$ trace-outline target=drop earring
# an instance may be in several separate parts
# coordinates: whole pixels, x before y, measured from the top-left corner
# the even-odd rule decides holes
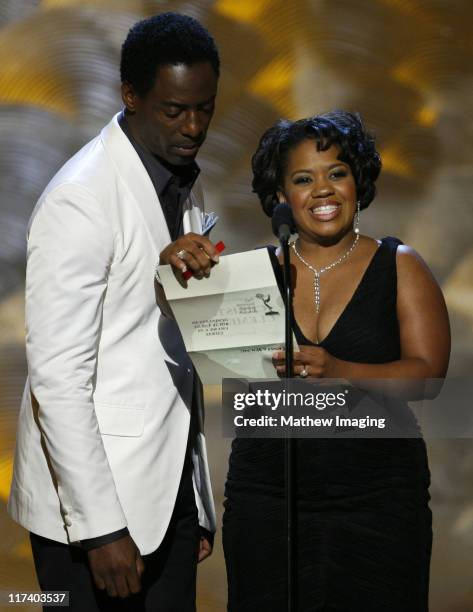
[[[357,201],[357,205],[354,223],[354,231],[357,236],[360,232],[359,226],[360,206],[360,200]]]

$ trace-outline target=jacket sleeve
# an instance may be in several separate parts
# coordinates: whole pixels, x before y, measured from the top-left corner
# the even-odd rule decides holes
[[[94,407],[93,394],[102,321],[103,302],[107,287],[107,279],[114,252],[112,231],[99,202],[81,186],[67,183],[50,192],[39,205],[30,225],[27,254],[26,297],[26,347],[31,390],[38,403],[38,423],[42,433],[45,450],[57,491],[69,539],[73,541],[96,537],[124,528],[126,523],[99,430]]]

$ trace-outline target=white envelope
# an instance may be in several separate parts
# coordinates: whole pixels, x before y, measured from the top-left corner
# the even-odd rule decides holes
[[[284,306],[267,250],[261,249],[221,257],[219,264],[213,267],[209,278],[198,280],[192,277],[184,288],[177,280],[171,266],[160,266],[157,271],[167,299],[181,331],[185,345],[201,379],[204,384],[221,384],[222,378],[277,378],[271,359],[273,351],[285,345]]]

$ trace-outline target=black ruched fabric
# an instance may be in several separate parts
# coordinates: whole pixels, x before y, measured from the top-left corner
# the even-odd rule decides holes
[[[424,441],[418,438],[408,439],[298,439],[296,447],[297,485],[297,570],[298,612],[424,612],[428,610],[428,587],[432,532],[428,490],[430,478]],[[233,612],[285,612],[286,558],[284,484],[284,441],[279,439],[238,439],[233,441],[225,493],[226,497],[223,525],[223,537],[229,588],[228,611]],[[388,237],[382,240],[352,298],[329,334],[320,344],[335,357],[352,362],[383,363],[400,359],[400,345],[396,306],[396,250],[400,240]],[[313,344],[305,338],[296,323],[294,330],[298,344]],[[270,254],[278,280],[282,283],[280,267],[272,248]]]

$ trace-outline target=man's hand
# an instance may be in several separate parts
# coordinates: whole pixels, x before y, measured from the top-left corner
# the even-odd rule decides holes
[[[198,561],[199,563],[211,555],[213,548],[212,544],[203,536],[201,536],[200,540],[198,557]]]
[[[145,567],[139,551],[132,538],[128,535],[113,542],[88,551],[89,564],[96,587],[101,590],[107,590],[108,596],[124,598],[141,590],[141,576]]]
[[[193,233],[188,233],[178,239],[167,246],[160,254],[160,265],[169,264],[181,271],[183,273],[189,268],[196,278],[209,277],[212,264],[218,263],[219,257],[219,253],[211,241],[206,237]]]

